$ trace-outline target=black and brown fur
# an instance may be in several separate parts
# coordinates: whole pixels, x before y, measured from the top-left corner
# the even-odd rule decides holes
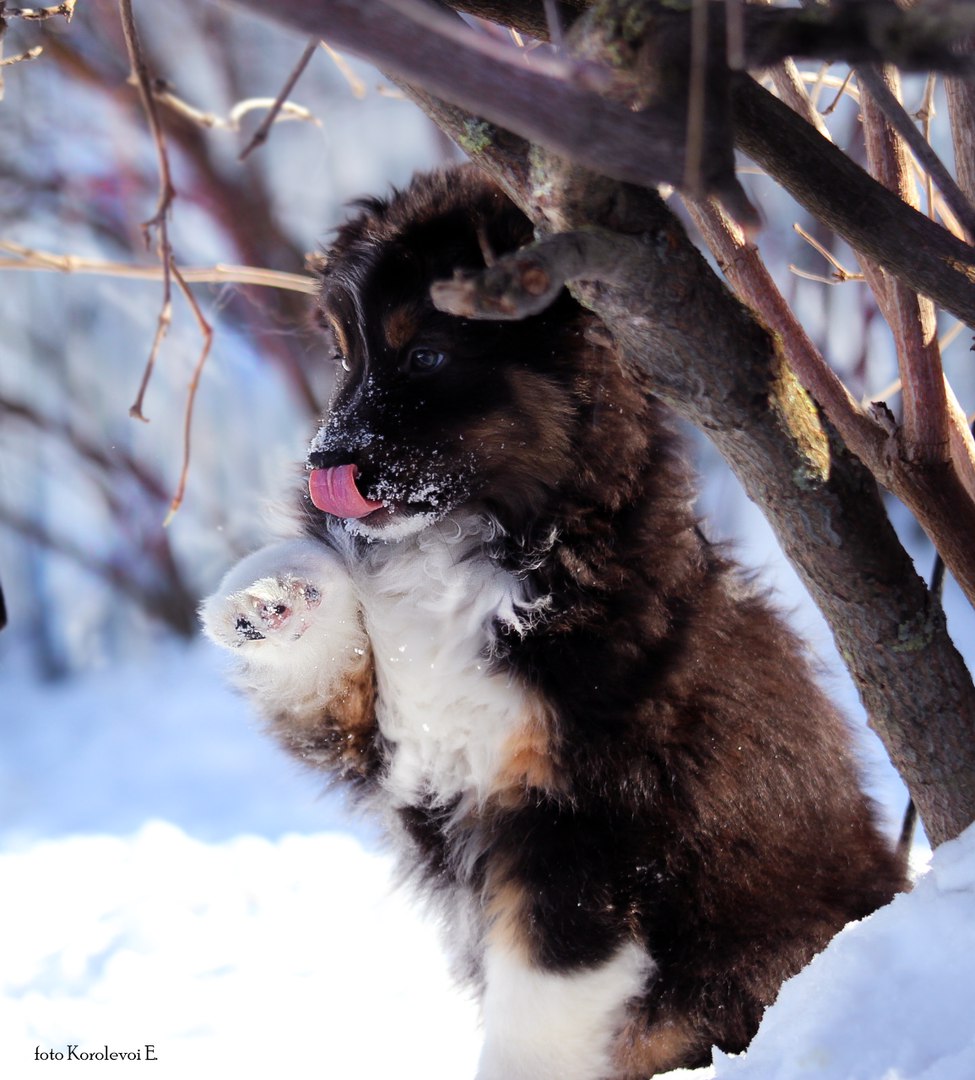
[[[433,470],[441,482],[432,510],[463,507],[497,523],[485,554],[523,581],[528,596],[550,598],[526,634],[499,634],[491,660],[524,687],[531,705],[492,798],[459,821],[453,807],[430,802],[399,811],[427,887],[446,896],[461,878],[479,897],[492,933],[546,971],[574,972],[600,965],[626,940],[640,940],[656,962],[656,970],[615,1041],[616,1080],[708,1062],[713,1044],[731,1053],[745,1048],[784,979],[798,971],[843,925],[885,904],[903,884],[902,868],[879,833],[858,781],[849,732],[814,680],[804,648],[769,604],[698,530],[688,467],[663,409],[592,328],[595,321],[566,294],[541,315],[518,322],[468,321],[435,311],[428,297],[431,282],[532,241],[531,225],[500,191],[469,167],[422,177],[392,199],[363,201],[326,256],[321,311],[343,362],[326,439],[310,459],[318,467],[354,462],[365,494],[381,499],[384,480],[409,491],[416,471]],[[357,748],[356,785],[367,792],[380,786],[387,750],[373,719],[366,735],[360,717],[347,733]],[[450,363],[430,375],[410,370],[410,357],[418,345],[446,352]],[[327,521],[306,499],[302,508],[307,535],[328,541]],[[338,717],[320,739],[335,739],[341,771],[350,774],[348,746]],[[362,430],[382,430],[382,441],[360,439]]]

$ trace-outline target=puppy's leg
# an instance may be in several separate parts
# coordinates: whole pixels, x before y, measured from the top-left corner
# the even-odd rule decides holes
[[[342,774],[369,777],[376,769],[375,684],[371,653],[350,578],[338,555],[314,540],[291,540],[271,545],[245,558],[227,573],[217,592],[203,603],[200,614],[205,633],[217,644],[232,651],[237,659],[234,681],[248,694],[286,748],[309,764]]]
[[[486,986],[482,1003],[485,1037],[476,1080],[606,1080],[617,1075],[614,1054],[616,1038],[626,1022],[626,1004],[642,993],[653,965],[644,950],[633,943],[624,944],[602,964],[568,972],[554,972],[534,966],[526,956],[502,943],[489,943],[485,957]]]

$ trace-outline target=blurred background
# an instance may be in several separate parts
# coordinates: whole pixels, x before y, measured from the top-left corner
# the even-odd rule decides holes
[[[155,249],[146,249],[141,224],[154,214],[159,186],[157,154],[133,84],[115,0],[85,0],[72,21],[12,22],[4,44],[7,56],[40,43],[41,57],[6,68],[0,115],[0,566],[10,621],[0,639],[0,845],[80,832],[129,830],[160,816],[209,841],[251,830],[272,837],[286,830],[344,826],[346,819],[259,734],[243,703],[223,691],[217,659],[199,639],[194,608],[231,563],[268,537],[266,506],[283,490],[328,400],[328,365],[309,319],[310,299],[304,292],[226,282],[191,286],[215,336],[195,400],[187,489],[179,512],[163,526],[182,470],[184,413],[203,340],[190,307],[174,288],[173,316],[143,402],[147,423],[130,417],[162,308],[162,283],[97,270],[100,262],[157,268]],[[417,109],[367,65],[317,49],[265,144],[237,160],[304,49],[304,41],[228,5],[176,1],[135,7],[143,46],[157,83],[174,186],[170,235],[181,268],[240,263],[298,275],[341,217],[347,200],[403,182],[414,172],[460,156]],[[863,283],[827,283],[833,268],[792,227],[799,222],[849,271],[857,270],[852,254],[760,174],[745,177],[769,224],[758,239],[763,254],[812,336],[857,396],[886,397],[896,371],[888,333]],[[746,563],[762,570],[823,659],[830,681],[857,723],[861,713],[825,631],[757,513],[707,443],[689,434],[702,471],[702,506],[711,536],[731,540]],[[871,776],[893,822],[905,800],[877,745],[864,738]],[[945,352],[950,376],[965,407],[975,408],[969,341],[961,334]],[[829,119],[836,141],[857,151],[857,102],[841,96]],[[957,643],[971,655],[974,616],[949,583],[946,603]],[[893,504],[891,511],[925,578],[934,555],[914,524]],[[843,72],[809,72],[822,107],[833,101]],[[87,272],[62,273],[23,250],[75,258]],[[922,81],[905,88],[909,110],[929,102]],[[934,142],[950,161],[934,92]]]

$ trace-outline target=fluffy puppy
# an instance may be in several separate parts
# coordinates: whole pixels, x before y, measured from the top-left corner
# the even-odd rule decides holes
[[[419,177],[403,192],[362,202],[328,251],[319,310],[335,346],[337,384],[329,412],[311,446],[297,536],[253,554],[232,570],[202,611],[206,632],[238,658],[237,676],[288,750],[343,784],[384,820],[409,876],[440,905],[455,969],[480,990],[485,1036],[477,1080],[631,1080],[745,1048],[783,980],[800,969],[840,927],[885,903],[903,885],[900,865],[880,836],[858,779],[846,725],[816,685],[802,646],[759,592],[704,539],[695,519],[690,475],[664,411],[566,292],[543,314],[517,322],[468,321],[433,309],[430,284],[532,240],[530,223],[497,188],[468,167]]]

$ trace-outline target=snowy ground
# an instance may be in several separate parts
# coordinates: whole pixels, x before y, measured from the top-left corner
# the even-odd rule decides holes
[[[479,1041],[475,1008],[448,980],[432,928],[391,885],[388,864],[369,832],[273,749],[237,700],[222,688],[212,652],[166,649],[152,665],[87,677],[55,691],[6,674],[0,683],[5,703],[0,792],[0,1076],[21,1080],[72,1063],[91,1076],[145,1076],[147,1045],[153,1046],[153,1075],[172,1079],[250,1074],[366,1080],[461,1080],[473,1076]],[[940,850],[915,891],[841,936],[807,971],[787,985],[747,1055],[685,1076],[726,1080],[973,1080],[975,1065],[975,836],[974,832]],[[72,1061],[69,1046],[84,1052],[140,1052],[143,1060]],[[64,1054],[64,1059],[35,1059],[36,1049]]]

